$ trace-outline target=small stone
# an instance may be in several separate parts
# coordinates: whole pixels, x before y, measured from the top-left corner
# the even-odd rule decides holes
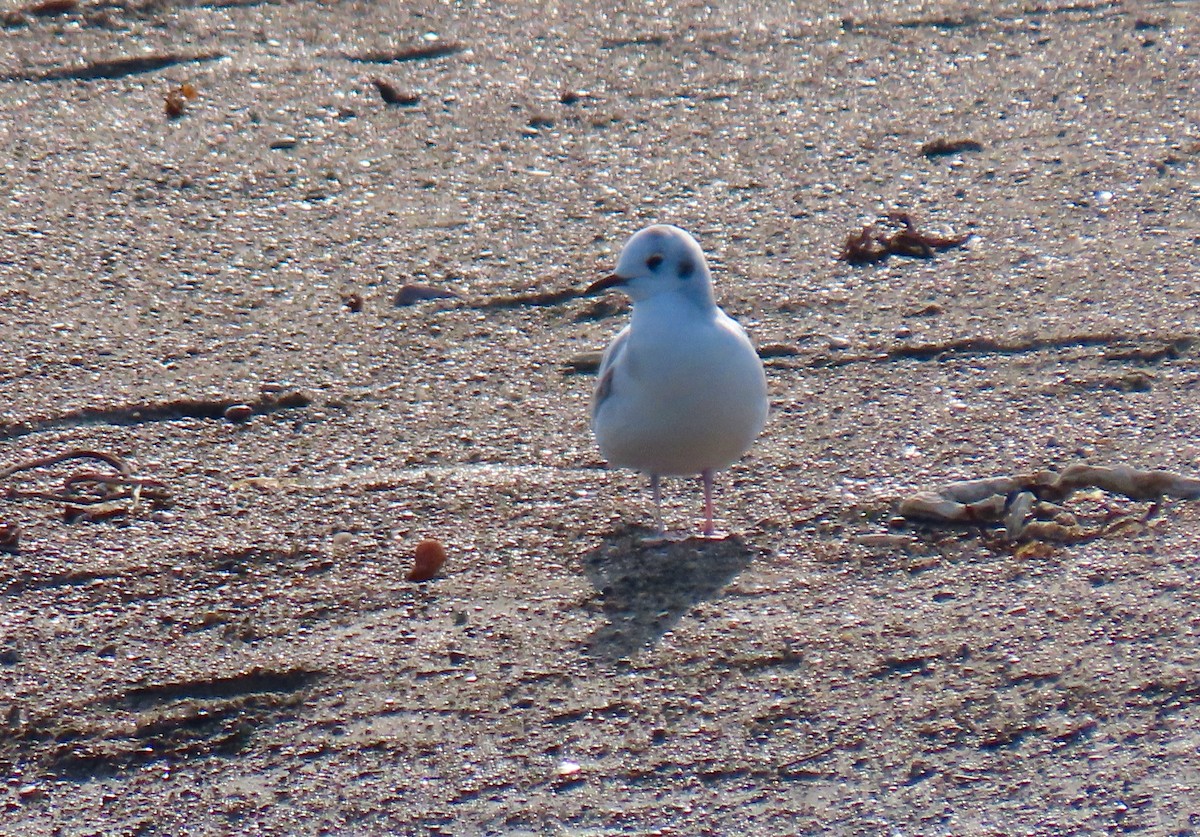
[[[0,552],[15,554],[19,551],[19,537],[20,533],[18,525],[12,523],[0,522]]]
[[[906,535],[883,533],[871,533],[854,536],[853,543],[870,548],[885,549],[909,550],[917,546],[917,539],[911,535]]]
[[[231,422],[240,423],[249,420],[254,414],[254,408],[246,404],[236,404],[227,407],[224,413],[225,419]]]
[[[418,284],[406,284],[400,289],[394,303],[398,307],[410,306],[420,301],[434,299],[457,298],[457,294],[452,291],[439,289],[428,285]]]
[[[588,374],[597,372],[601,363],[603,355],[602,351],[587,351],[574,354],[566,360],[564,364],[568,371],[575,374]]]
[[[413,567],[406,580],[418,582],[427,581],[435,577],[446,560],[446,551],[442,544],[436,539],[426,539],[417,544],[415,551]]]
[[[42,786],[36,783],[33,783],[20,786],[17,790],[17,794],[20,799],[25,800],[38,798],[44,794],[44,790]]]

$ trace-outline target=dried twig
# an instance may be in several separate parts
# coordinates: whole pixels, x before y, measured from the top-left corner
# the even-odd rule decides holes
[[[64,503],[64,518],[68,523],[80,519],[96,520],[132,515],[140,509],[144,500],[156,507],[167,503],[169,495],[166,485],[161,480],[134,475],[130,466],[123,458],[107,452],[84,449],[71,449],[61,453],[25,460],[0,469],[0,479],[6,479],[16,474],[51,467],[67,461],[85,459],[97,460],[111,467],[117,473],[113,474],[90,471],[76,471],[65,476],[61,489],[53,489],[9,487],[5,496],[14,499],[36,499]]]
[[[16,473],[51,466],[67,460],[88,458],[100,460],[110,465],[120,473],[128,476],[131,472],[131,468],[123,459],[115,455],[104,452],[84,449],[71,449],[61,453],[23,461],[0,469],[0,479],[4,479]]]
[[[975,140],[963,138],[959,139],[938,138],[923,144],[920,151],[922,155],[929,158],[969,151],[976,152],[982,150],[982,144]]]

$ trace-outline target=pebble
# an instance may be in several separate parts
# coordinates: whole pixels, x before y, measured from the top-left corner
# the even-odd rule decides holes
[[[436,576],[446,560],[446,551],[442,544],[436,539],[426,539],[417,544],[412,569],[407,576],[407,580],[418,582],[430,580]]]
[[[879,533],[857,535],[853,540],[855,544],[872,548],[879,548],[909,550],[917,546],[917,539],[911,535]]]
[[[246,404],[236,404],[228,407],[224,412],[224,416],[226,420],[237,423],[244,422],[250,419],[254,414],[254,408]]]
[[[397,294],[394,304],[399,307],[408,306],[420,301],[434,299],[457,298],[457,294],[452,291],[439,289],[428,285],[414,284],[405,284]]]

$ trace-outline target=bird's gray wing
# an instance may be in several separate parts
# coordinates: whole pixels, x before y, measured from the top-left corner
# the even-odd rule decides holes
[[[592,405],[592,411],[593,417],[601,405],[612,393],[612,389],[615,366],[619,361],[625,350],[630,330],[627,325],[617,336],[605,351],[602,358],[598,374],[598,380],[593,394]]]

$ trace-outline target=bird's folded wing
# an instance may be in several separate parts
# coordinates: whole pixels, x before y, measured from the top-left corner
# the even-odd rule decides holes
[[[611,394],[615,366],[620,360],[625,350],[629,334],[629,328],[625,327],[617,336],[606,350],[601,361],[598,380],[592,399],[592,411],[594,415],[601,405]]]

